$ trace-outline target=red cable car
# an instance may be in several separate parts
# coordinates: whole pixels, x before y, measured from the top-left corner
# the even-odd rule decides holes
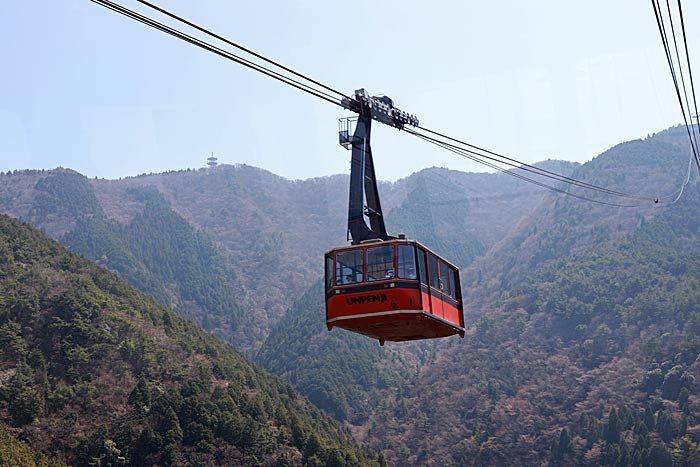
[[[407,240],[404,236],[392,237],[387,234],[380,205],[369,139],[372,118],[400,129],[406,124],[418,126],[418,120],[413,116],[393,107],[393,101],[386,97],[369,97],[363,89],[355,91],[355,99],[343,99],[343,107],[356,112],[360,116],[340,120],[340,144],[352,151],[348,223],[348,239],[352,239],[352,246],[333,249],[325,254],[326,323],[329,330],[338,327],[379,339],[381,346],[387,341],[404,341],[444,337],[458,334],[463,338],[465,334],[462,302],[458,268],[432,252],[416,241]],[[350,138],[350,126],[356,122],[354,134]]]
[[[357,246],[331,250],[325,255],[326,320],[328,328],[338,327],[379,339],[381,346],[386,341],[403,341],[444,337],[458,334],[463,338],[465,331],[458,269],[417,242],[403,239],[385,241],[377,240]]]

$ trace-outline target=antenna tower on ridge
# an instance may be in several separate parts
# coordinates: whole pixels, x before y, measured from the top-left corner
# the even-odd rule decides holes
[[[218,164],[218,160],[217,158],[213,156],[213,151],[212,154],[207,160],[208,160],[207,165],[212,168],[217,166]]]

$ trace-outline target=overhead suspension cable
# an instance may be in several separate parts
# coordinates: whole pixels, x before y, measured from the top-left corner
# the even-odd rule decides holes
[[[181,17],[158,6],[145,0],[136,0],[139,2],[153,9],[178,21],[200,31],[253,56],[307,81],[321,87],[342,97],[349,98],[347,95],[311,78],[279,63],[249,49],[207,29]]]
[[[698,110],[691,65],[690,62],[689,51],[687,41],[686,31],[681,3],[681,0],[678,0],[678,6],[684,45],[687,66],[691,88],[691,94],[693,98],[693,101],[695,113],[696,124],[698,127],[699,132],[700,130],[700,115],[698,115]],[[691,124],[692,122],[692,115],[691,117]]]
[[[313,87],[286,76],[225,50],[152,19],[120,5],[109,0],[89,0],[94,3],[119,13],[125,16],[147,25],[155,29],[211,52],[259,72],[284,83],[334,104],[343,107],[339,99],[324,92],[313,88]]]
[[[573,197],[582,200],[615,207],[639,207],[636,205],[620,204],[598,200],[575,194],[567,191],[530,178],[499,166],[482,158],[483,156],[474,155],[473,151],[467,150],[419,133],[409,129],[404,129],[410,134],[437,146],[445,149],[466,158],[511,176],[561,194]]]
[[[677,202],[679,200],[683,193],[690,180],[693,159],[692,157],[688,159],[688,164],[687,173],[685,179],[685,180],[682,184],[680,189],[678,190],[678,194],[672,202],[672,204]]]
[[[675,198],[672,203],[676,202],[682,193],[689,180],[690,173],[687,174],[685,182],[680,188],[669,194],[652,198],[633,195],[613,190],[592,184],[535,166],[486,150],[480,149],[487,153],[493,154],[504,159],[502,160],[492,157],[487,156],[478,152],[433,138],[427,137],[411,130],[406,130],[410,133],[414,133],[417,136],[422,136],[427,140],[431,140],[451,151],[463,156],[467,154],[471,156],[469,158],[478,163],[492,167],[511,175],[513,170],[507,169],[503,169],[499,166],[494,166],[483,162],[484,159],[488,160],[527,172],[567,184],[598,192],[603,194],[615,196],[658,204],[660,200]],[[635,207],[639,205],[626,205],[610,204],[621,207]],[[467,143],[461,143],[469,147],[479,148]],[[689,161],[689,170],[693,161],[692,156]],[[442,136],[448,139],[458,141],[448,136],[444,135]],[[581,199],[589,200],[590,199],[579,196],[575,196]],[[420,128],[426,131],[431,131],[424,128]]]
[[[691,108],[688,99],[688,94],[685,79],[683,72],[678,46],[669,0],[666,0],[668,15],[669,13],[669,23],[671,28],[677,64],[678,63],[685,102],[690,122],[690,126],[693,139],[697,156],[700,151],[695,129],[693,126]],[[689,61],[687,46],[687,42],[685,40],[685,34],[683,29],[684,47],[688,61],[689,66]],[[679,10],[681,7],[680,0],[678,0]],[[693,92],[693,99],[695,102],[694,90]],[[690,67],[688,66],[689,70],[690,72]]]
[[[678,6],[686,58],[686,62],[691,86],[691,94],[693,98],[693,103],[695,114],[695,126],[693,127],[691,114],[691,126],[694,130],[697,128],[700,133],[700,116],[698,113],[697,101],[695,91],[691,65],[690,60],[685,26],[682,8],[681,4],[681,0],[678,0]],[[682,186],[677,197],[674,201],[674,203],[679,200],[685,187],[686,187],[690,180],[691,161],[689,159],[687,175],[685,182]],[[700,161],[697,156],[697,152],[693,154],[696,156],[695,160],[700,172]],[[696,149],[697,147],[697,138],[696,141]],[[692,134],[695,135],[695,131]]]
[[[685,107],[682,108],[687,110],[690,121],[690,131],[692,135],[692,140],[694,143],[695,153],[698,154],[698,143],[695,130],[692,125],[692,117],[690,105],[689,105],[687,89],[681,61],[679,51],[671,9],[669,0],[666,0],[667,11],[669,18],[669,24],[673,41],[673,46],[675,53],[676,62],[678,65],[678,74],[680,77],[681,85],[683,92],[683,97],[685,101]],[[663,33],[667,36],[665,28]],[[688,127],[688,123],[686,119],[686,127]],[[687,51],[687,42],[685,45]],[[684,121],[685,119],[685,111],[684,113]],[[668,45],[668,39],[666,41]]]
[[[580,199],[618,207],[633,207],[630,206],[604,202],[577,195],[542,183],[492,164],[484,159],[515,167],[551,179],[610,195],[633,199],[658,202],[658,199],[637,196],[598,186],[540,168],[525,163],[470,144],[426,128],[417,127],[422,130],[471,148],[467,149],[411,131],[411,133],[439,146],[493,168],[508,173],[524,180]],[[89,0],[92,2],[147,25],[155,29],[228,59],[338,106],[345,108],[337,97],[331,95],[324,91],[234,54],[221,48],[152,19],[109,0]],[[334,89],[278,63],[172,13],[145,0],[136,0],[141,3],[185,24],[281,69],[326,90],[348,99],[346,95]],[[473,149],[500,158],[496,159],[474,152]]]
[[[700,172],[700,160],[698,144],[695,135],[695,129],[692,124],[692,116],[690,115],[691,121],[690,126],[686,114],[686,106],[684,106],[673,59],[664,21],[662,10],[658,0],[651,0],[655,15],[659,32],[674,86],[679,104],[680,105],[686,130],[692,150],[692,156]],[[670,5],[666,0],[668,14],[678,61],[678,75],[680,75],[683,91],[686,97],[686,105],[688,102],[685,81],[683,77],[683,71],[678,52],[678,47],[675,36]],[[684,43],[686,51],[688,68],[690,71],[690,64],[684,26],[683,25],[684,37]],[[693,90],[693,101],[695,102],[694,88]],[[680,0],[678,0],[679,10],[681,7]],[[688,114],[690,114],[690,108],[688,105]]]
[[[480,157],[529,172],[540,175],[547,178],[607,194],[621,197],[646,201],[657,201],[657,198],[643,197],[629,194],[599,186],[576,179],[525,163],[498,153],[468,143],[430,129],[422,127],[417,127],[421,130],[462,145],[470,149],[463,149],[470,152],[477,157]],[[474,151],[480,151],[495,157],[487,156]],[[456,146],[452,145],[448,143],[444,143],[458,149],[462,149]]]

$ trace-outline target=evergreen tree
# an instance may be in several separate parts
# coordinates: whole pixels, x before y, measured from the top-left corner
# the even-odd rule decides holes
[[[646,427],[648,431],[653,431],[656,425],[656,421],[653,410],[652,410],[651,406],[647,403],[644,410],[643,416],[643,420]]]
[[[657,423],[656,430],[664,441],[667,442],[671,441],[677,434],[677,428],[676,423],[671,416],[661,409],[657,415]]]
[[[20,426],[32,423],[36,418],[43,414],[45,407],[45,399],[43,393],[33,385],[33,370],[26,363],[20,363],[17,368],[15,374],[9,379],[7,392],[9,405],[8,409],[14,423],[18,426]]]
[[[650,465],[654,467],[673,467],[673,459],[669,451],[666,447],[664,443],[653,444],[649,456]]]
[[[13,361],[21,361],[27,353],[26,344],[21,334],[21,325],[14,320],[11,320],[1,326],[0,327],[0,354]]]
[[[620,438],[620,422],[617,413],[616,409],[613,407],[609,413],[608,420],[605,426],[604,433],[604,438],[607,443],[617,443]]]
[[[619,445],[615,443],[606,444],[604,455],[604,464],[611,466],[616,466],[620,465],[621,457],[621,453]]]
[[[690,392],[688,388],[684,387],[680,389],[678,400],[680,408],[681,408],[684,413],[688,413],[689,409],[689,404]]]
[[[129,395],[128,399],[128,403],[133,406],[137,413],[144,415],[148,412],[151,404],[150,393],[146,379],[142,375],[138,380],[137,384]]]
[[[676,365],[669,370],[664,377],[662,388],[662,395],[665,399],[676,400],[679,396],[682,385],[683,376],[685,372],[681,365]]]
[[[565,455],[573,452],[573,445],[571,437],[568,430],[565,428],[563,428],[560,433],[558,444],[558,450],[561,455]]]
[[[164,415],[160,431],[163,441],[167,445],[176,445],[183,440],[183,431],[180,425],[178,417],[172,407],[168,407]]]

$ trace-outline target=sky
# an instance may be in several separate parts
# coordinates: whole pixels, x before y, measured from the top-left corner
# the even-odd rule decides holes
[[[587,162],[615,144],[658,132],[682,121],[650,2],[638,0],[591,0],[584,2],[554,0],[448,1],[378,1],[332,2],[316,0],[285,1],[157,0],[156,4],[349,95],[357,88],[391,96],[396,106],[419,117],[420,125],[528,163],[549,159]],[[88,0],[5,0],[0,6],[0,171],[68,167],[92,177],[113,179],[146,173],[204,167],[212,152],[221,163],[253,165],[294,180],[349,172],[350,153],[338,144],[338,118],[352,115],[347,111],[108,10]],[[371,135],[377,177],[393,181],[434,165],[470,172],[491,170],[376,122]],[[700,2],[684,2],[684,13],[692,64],[700,63]],[[172,25],[176,24],[133,0],[119,0],[120,4]]]

